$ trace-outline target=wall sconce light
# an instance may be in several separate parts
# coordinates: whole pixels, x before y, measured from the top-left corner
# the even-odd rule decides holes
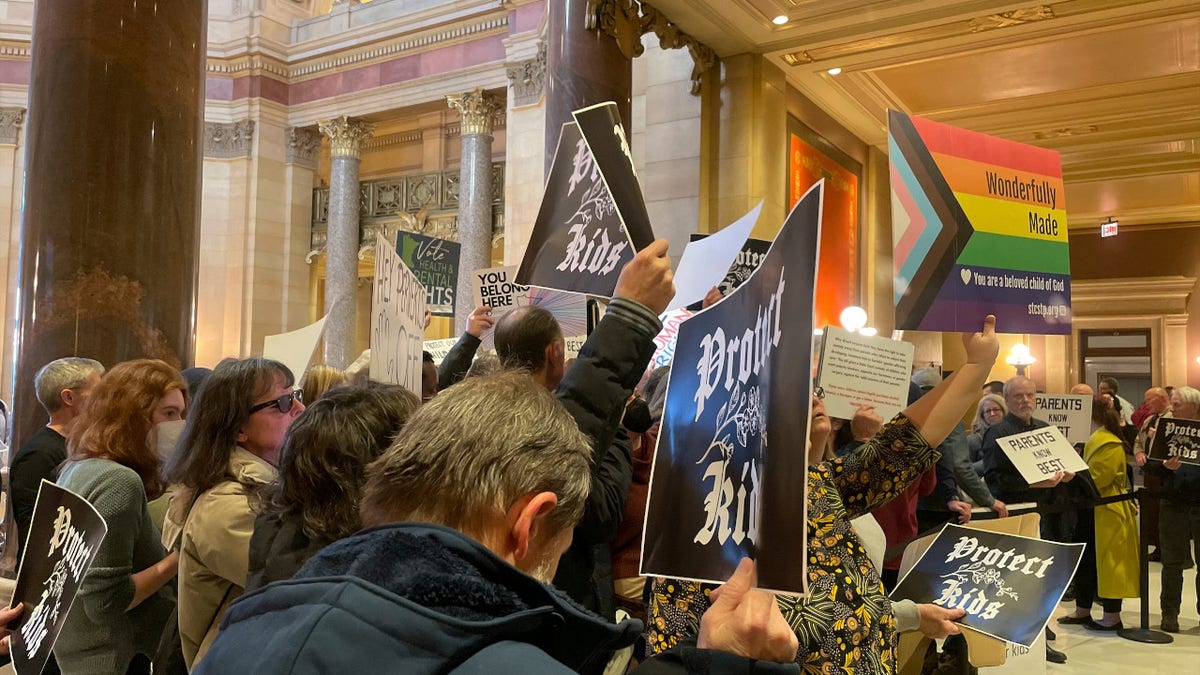
[[[1017,376],[1026,376],[1026,368],[1037,361],[1031,354],[1028,346],[1022,343],[1018,343],[1011,348],[1009,355],[1006,359],[1006,363],[1015,367]]]

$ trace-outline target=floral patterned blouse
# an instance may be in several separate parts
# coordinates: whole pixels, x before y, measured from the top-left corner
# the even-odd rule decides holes
[[[849,522],[894,498],[937,461],[938,455],[902,413],[885,425],[876,436],[849,455],[808,468],[808,560],[809,598],[777,595],[778,605],[800,640],[797,661],[805,673],[833,673],[873,674],[894,672],[897,634],[894,615],[876,570]],[[694,582],[657,578],[652,580],[647,639],[654,654],[666,651],[698,633],[699,618],[710,604],[709,595],[715,586]]]

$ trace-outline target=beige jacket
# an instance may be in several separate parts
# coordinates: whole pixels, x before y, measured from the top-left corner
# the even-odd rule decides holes
[[[163,529],[163,544],[170,550],[179,550],[178,595],[179,632],[184,656],[189,671],[195,668],[216,637],[220,623],[229,605],[242,594],[248,571],[248,553],[255,517],[247,498],[247,486],[271,482],[277,476],[275,467],[238,446],[231,455],[225,481],[197,496],[190,490],[181,487],[173,493]]]

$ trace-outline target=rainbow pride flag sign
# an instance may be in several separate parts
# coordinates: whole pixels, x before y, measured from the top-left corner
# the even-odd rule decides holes
[[[986,314],[996,314],[998,331],[1008,333],[1071,334],[1069,256],[1065,199],[1059,153],[965,130],[889,110],[889,145],[894,253],[894,295],[897,330],[978,331]]]

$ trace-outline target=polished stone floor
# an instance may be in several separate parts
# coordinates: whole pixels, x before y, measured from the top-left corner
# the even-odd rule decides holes
[[[1097,633],[1078,626],[1059,626],[1053,619],[1051,625],[1057,633],[1057,639],[1052,645],[1068,654],[1068,663],[1061,665],[1047,664],[1047,674],[1086,673],[1090,675],[1161,674],[1166,675],[1200,674],[1200,616],[1197,612],[1195,592],[1196,569],[1185,572],[1183,606],[1180,616],[1181,632],[1172,636],[1176,639],[1172,644],[1162,645],[1143,644],[1124,639],[1113,633]],[[1150,563],[1150,628],[1158,629],[1160,616],[1158,604],[1160,564]],[[1138,627],[1140,600],[1125,600],[1121,620],[1128,627]],[[1055,619],[1074,610],[1074,602],[1061,604],[1055,615]],[[1096,619],[1102,615],[1097,605],[1092,613]]]

